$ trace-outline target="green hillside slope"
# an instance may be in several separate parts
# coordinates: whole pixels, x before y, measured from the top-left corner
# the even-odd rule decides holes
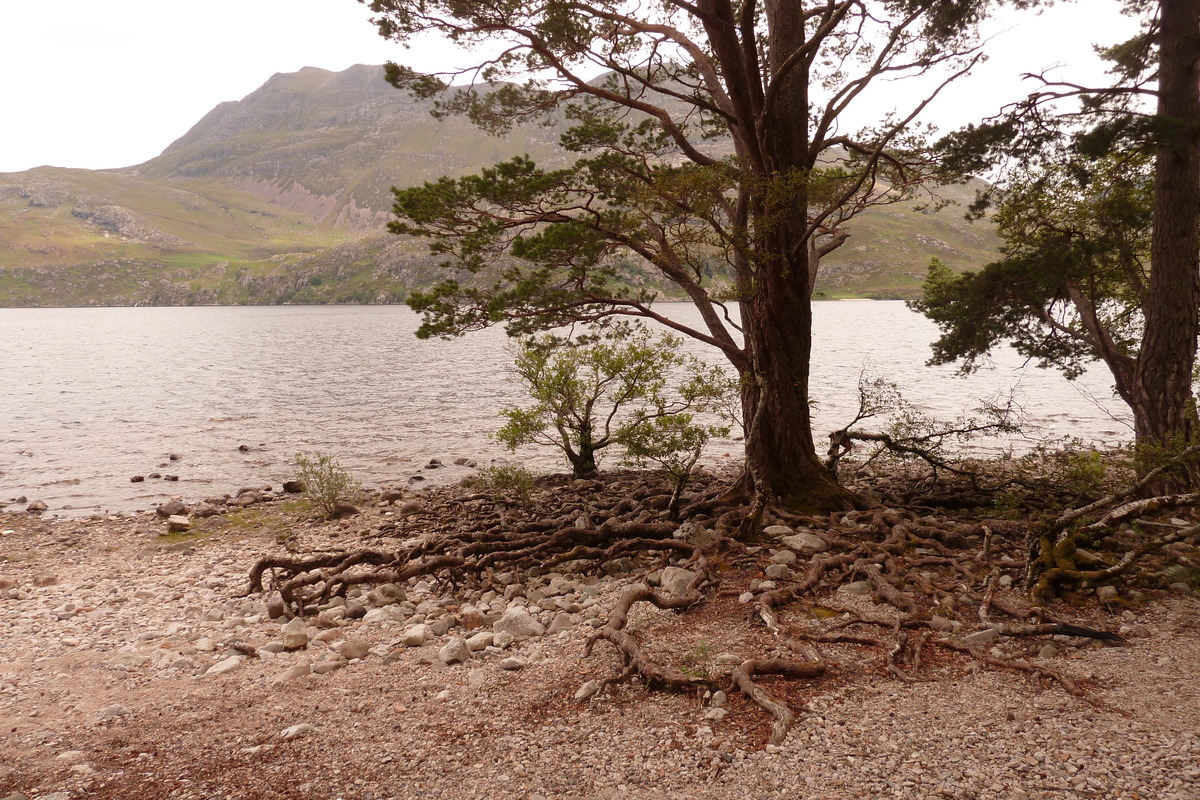
[[[383,81],[381,67],[360,65],[338,73],[312,68],[275,76],[241,101],[221,103],[157,158],[127,169],[98,171],[45,168],[0,176],[0,306],[319,302],[395,302],[439,273],[422,244],[384,234],[391,202],[390,187],[412,185],[444,175],[459,175],[523,152],[544,163],[561,160],[556,127],[520,127],[504,138],[485,135],[463,120],[435,121],[427,103],[415,102]],[[981,265],[994,257],[996,242],[989,226],[964,222],[960,205],[927,214],[897,207],[874,210],[853,223],[851,240],[825,261],[818,289],[828,296],[906,297],[914,294],[932,255],[959,269]],[[969,186],[948,189],[960,201],[970,200]]]

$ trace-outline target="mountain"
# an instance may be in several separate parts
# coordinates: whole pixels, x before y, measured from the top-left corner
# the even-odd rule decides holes
[[[503,138],[486,135],[461,119],[440,121],[430,117],[430,103],[414,101],[384,82],[382,67],[359,65],[338,73],[312,68],[275,76],[241,101],[221,103],[156,158],[131,168],[96,171],[44,167],[20,173],[0,174],[0,306],[32,306],[316,302],[397,302],[414,286],[428,283],[441,274],[422,243],[386,234],[392,186],[413,185],[445,175],[462,175],[522,152],[549,164],[563,157],[555,149],[561,127],[524,126]],[[830,296],[912,296],[932,255],[962,269],[994,259],[996,239],[988,226],[964,222],[960,205],[925,214],[897,206],[873,210],[852,225],[850,241],[826,260],[818,289]],[[966,202],[974,192],[970,187],[951,187],[950,199]]]

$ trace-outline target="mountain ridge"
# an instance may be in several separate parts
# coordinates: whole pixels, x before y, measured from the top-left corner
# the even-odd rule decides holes
[[[97,171],[49,167],[0,175],[0,306],[369,302],[396,302],[444,273],[422,242],[387,235],[392,186],[414,185],[446,175],[462,175],[524,152],[550,165],[565,158],[556,145],[561,126],[522,125],[503,138],[487,135],[461,119],[435,120],[429,101],[415,101],[385,82],[381,66],[358,65],[336,72],[312,67],[273,76],[243,99],[219,103],[157,157],[130,167]],[[996,240],[989,226],[967,223],[955,207],[925,214],[895,207],[873,209],[850,226],[851,240],[825,260],[818,288],[829,296],[902,297],[915,295],[930,257],[937,255],[956,269],[978,266],[995,257]],[[970,187],[949,187],[946,192],[961,203],[970,199]]]

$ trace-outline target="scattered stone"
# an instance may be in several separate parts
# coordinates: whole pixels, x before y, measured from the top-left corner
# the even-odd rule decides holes
[[[525,638],[542,636],[545,630],[544,626],[532,618],[526,609],[520,606],[508,609],[504,614],[493,626],[493,631],[497,634],[508,633],[516,640]]]
[[[1049,659],[1057,656],[1060,652],[1058,648],[1052,643],[1047,643],[1041,647],[1038,653],[1038,657],[1041,659]]]
[[[299,494],[304,492],[306,487],[302,481],[294,480],[287,481],[284,481],[281,488],[284,493],[293,494]]]
[[[1110,602],[1118,598],[1118,591],[1116,587],[1109,585],[1104,585],[1097,588],[1096,595],[1099,602]]]
[[[240,656],[231,656],[215,664],[204,673],[203,677],[207,678],[216,677],[230,673],[240,668],[244,659]]]
[[[528,666],[528,661],[522,658],[514,656],[510,656],[505,658],[498,663],[501,669],[512,671],[518,671]]]
[[[775,564],[784,564],[786,565],[793,564],[797,561],[797,557],[795,551],[789,549],[787,550],[783,550],[773,553],[770,560]]]
[[[370,647],[369,643],[365,639],[358,637],[352,637],[343,642],[337,651],[346,659],[360,659],[364,658],[368,655]]]
[[[43,500],[36,500],[29,503],[26,509],[27,512],[39,514],[48,510],[48,506]]]
[[[809,532],[802,532],[797,534],[788,536],[780,537],[780,541],[787,546],[795,550],[807,553],[818,552],[827,550],[829,545],[823,538]]]
[[[346,600],[345,611],[346,619],[360,619],[366,616],[367,610],[364,605],[353,599]]]
[[[587,701],[599,694],[601,688],[599,683],[594,680],[590,680],[581,686],[574,695],[574,699],[578,701]]]
[[[291,666],[277,675],[272,679],[272,683],[277,684],[283,683],[309,675],[312,671],[309,663],[299,663]]]
[[[966,644],[974,646],[990,643],[998,639],[1000,635],[999,631],[993,628],[985,628],[962,637],[962,641]]]
[[[173,498],[161,504],[156,509],[156,513],[159,517],[166,518],[173,516],[185,514],[187,509],[185,504],[177,498]]]
[[[726,709],[718,707],[714,707],[707,710],[704,715],[704,720],[715,721],[722,721],[728,713]]]
[[[671,566],[663,569],[660,579],[660,585],[668,594],[674,597],[679,597],[685,594],[689,585],[698,573],[677,567]]]
[[[129,478],[131,483],[141,483],[145,481],[145,476],[139,475],[134,475]]]
[[[430,632],[428,626],[424,624],[417,624],[403,632],[399,638],[400,643],[407,647],[420,647],[426,640],[430,638]]]
[[[763,533],[769,537],[779,537],[791,535],[796,532],[791,527],[783,525],[773,525],[765,527]]]
[[[460,637],[452,637],[447,644],[440,648],[438,652],[438,656],[441,661],[448,665],[467,662],[471,659],[471,652],[465,640]]]
[[[169,533],[182,533],[191,530],[191,523],[188,517],[180,515],[172,515],[167,518],[167,529]]]
[[[283,730],[279,735],[283,740],[291,740],[309,734],[315,733],[317,729],[311,724],[304,723],[292,726]]]
[[[1168,585],[1168,590],[1175,593],[1186,594],[1192,591],[1191,587],[1187,583],[1179,582],[1174,582]]]
[[[872,591],[872,587],[869,581],[859,581],[839,586],[838,591],[843,593],[855,595],[869,595]]]
[[[785,564],[771,564],[763,571],[767,578],[774,579],[787,579],[792,577],[792,570]]]
[[[113,704],[98,712],[96,716],[97,720],[102,722],[123,717],[127,717],[132,715],[132,711],[123,705],[117,704]]]

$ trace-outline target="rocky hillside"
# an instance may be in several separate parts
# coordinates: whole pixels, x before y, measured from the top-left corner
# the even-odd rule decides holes
[[[463,174],[524,151],[541,161],[554,161],[557,129],[521,127],[505,138],[490,137],[460,120],[438,121],[429,116],[429,104],[413,101],[384,82],[381,67],[360,65],[338,73],[312,68],[275,76],[243,100],[220,104],[158,157],[135,167],[102,171],[43,168],[0,176],[0,306],[330,302],[395,302],[438,272],[422,244],[386,235],[391,185],[407,186],[444,175]],[[821,289],[831,296],[906,297],[914,292],[932,255],[961,268],[986,262],[994,254],[995,238],[986,226],[966,224],[958,206],[924,215],[905,208],[879,209],[855,224],[850,242],[826,261]],[[967,200],[971,190],[961,189],[956,199]]]

